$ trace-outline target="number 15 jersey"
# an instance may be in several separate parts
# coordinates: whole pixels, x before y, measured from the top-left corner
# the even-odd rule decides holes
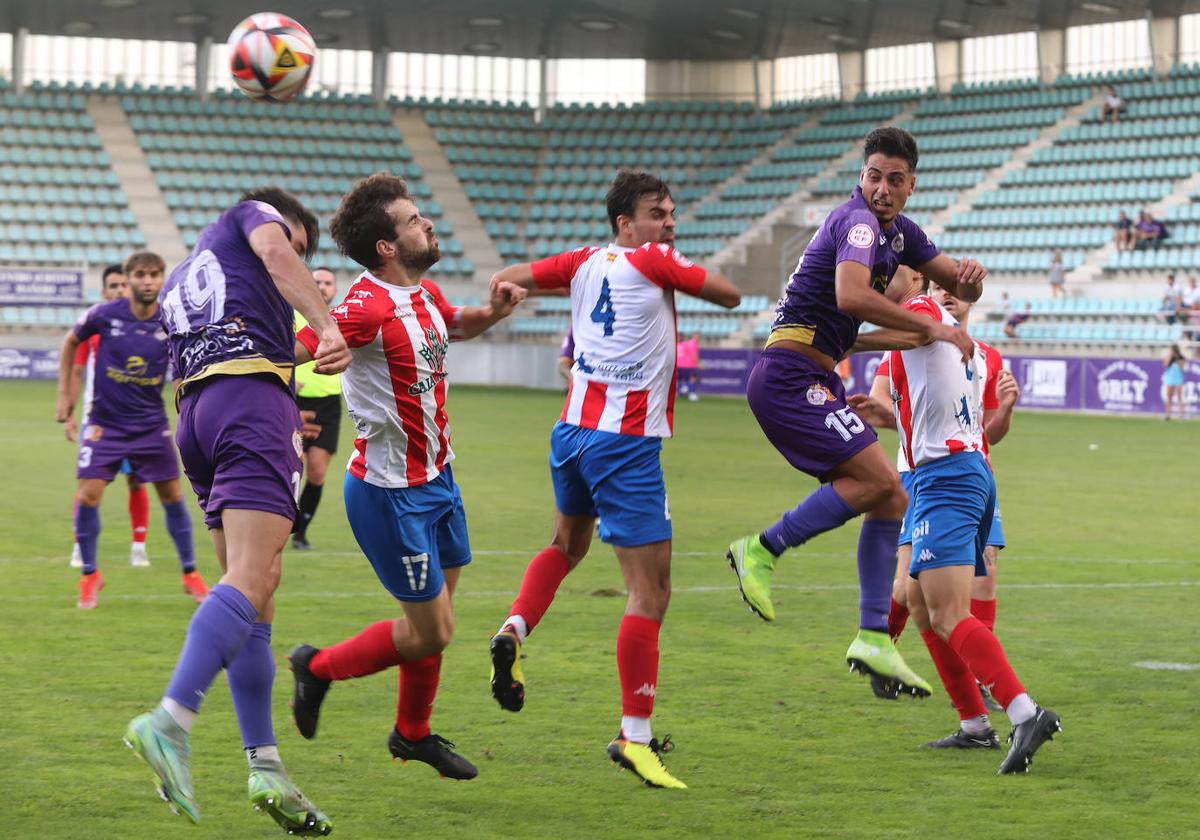
[[[674,290],[697,295],[707,273],[665,243],[648,243],[634,250],[610,243],[607,247],[585,247],[532,263],[533,278],[541,289],[569,288],[572,302],[572,327],[575,345],[572,379],[561,420],[568,424],[606,432],[652,437],[672,436],[676,370],[675,355],[676,340]]]

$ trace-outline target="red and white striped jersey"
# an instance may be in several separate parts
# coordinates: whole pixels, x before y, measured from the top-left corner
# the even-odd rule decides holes
[[[603,247],[585,247],[532,263],[533,277],[540,288],[570,288],[575,349],[572,379],[561,420],[572,425],[614,433],[654,437],[672,436],[676,367],[675,290],[696,296],[703,285],[706,273],[665,243],[648,243],[634,250],[613,244]]]
[[[74,359],[74,364],[84,368],[83,378],[82,409],[81,427],[86,425],[94,394],[94,382],[95,362],[100,341],[100,334],[96,334],[78,345]]]
[[[983,351],[987,367],[986,378],[983,395],[983,408],[985,412],[999,408],[997,389],[998,377],[1004,366],[1002,356],[997,349],[986,343],[976,339],[977,346]],[[897,472],[911,471],[912,466],[908,461],[904,446],[899,446],[897,454]],[[876,372],[876,376],[890,377],[889,352],[884,354]],[[990,460],[989,445],[985,430],[983,441],[983,455]]]
[[[983,427],[984,392],[987,378],[987,361],[983,350],[977,343],[972,360],[964,364],[957,348],[948,342],[936,341],[922,347],[888,353],[888,361],[892,395],[902,451],[907,462],[916,468],[933,461],[962,451],[983,451],[985,446]],[[930,297],[922,295],[905,302],[905,308],[951,325],[958,323],[948,312]]]
[[[365,271],[348,290],[343,302],[330,311],[352,352],[352,362],[342,375],[343,391],[350,417],[356,423],[356,441],[347,468],[353,476],[379,487],[398,488],[417,486],[433,480],[454,457],[450,444],[450,430],[445,404],[447,387],[444,361],[449,341],[457,339],[458,308],[451,306],[437,286],[425,278],[417,286],[405,287],[387,284]],[[306,327],[296,337],[313,353],[318,341],[311,327]]]

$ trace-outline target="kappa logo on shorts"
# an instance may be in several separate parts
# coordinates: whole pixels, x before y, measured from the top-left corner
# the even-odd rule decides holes
[[[820,406],[828,402],[836,401],[835,395],[825,386],[818,384],[813,384],[808,389],[806,393],[806,399],[811,405]]]
[[[853,226],[847,234],[847,242],[852,245],[859,248],[866,248],[870,246],[874,239],[874,233],[871,227],[864,223],[860,223]]]
[[[932,561],[936,559],[935,554],[930,550],[926,548],[921,551],[918,557],[918,562],[924,563]]]

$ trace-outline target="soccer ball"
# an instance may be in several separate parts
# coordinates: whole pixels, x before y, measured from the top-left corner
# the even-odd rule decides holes
[[[235,27],[228,40],[231,56],[231,73],[239,88],[252,99],[275,102],[288,101],[303,91],[310,76],[316,56],[316,49],[312,36],[301,24],[286,15],[269,12],[252,14]]]

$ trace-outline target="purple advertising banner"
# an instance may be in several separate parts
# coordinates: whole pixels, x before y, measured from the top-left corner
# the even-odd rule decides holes
[[[1163,362],[1157,359],[1101,358],[1014,355],[1005,357],[1005,363],[1022,387],[1018,408],[1075,411],[1083,410],[1127,414],[1160,414],[1164,409]],[[761,351],[751,349],[703,349],[701,355],[701,391],[708,394],[735,395],[745,393],[746,380]],[[864,354],[853,355],[838,367],[848,393],[866,392],[870,389],[881,354]],[[1185,378],[1183,396],[1186,410],[1190,413],[1200,412],[1200,361],[1184,362]]]
[[[55,380],[58,376],[59,356],[58,350],[34,350],[3,348],[0,352],[0,380],[15,379]]]
[[[83,276],[82,271],[63,269],[17,268],[0,268],[0,304],[27,305],[69,303],[77,303],[83,298]]]

